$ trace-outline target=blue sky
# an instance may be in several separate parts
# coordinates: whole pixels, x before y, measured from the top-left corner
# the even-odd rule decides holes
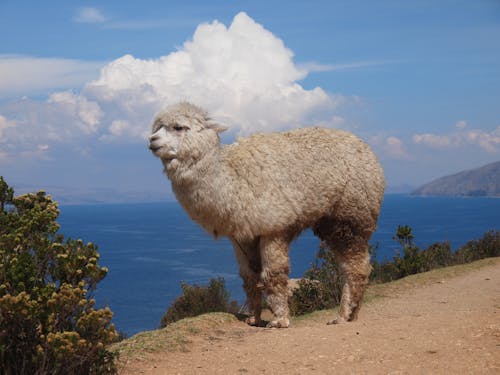
[[[163,107],[180,100],[190,100],[206,108],[217,119],[232,128],[223,139],[231,143],[236,136],[313,125],[343,128],[356,133],[372,146],[382,162],[389,186],[407,185],[416,186],[437,177],[500,160],[500,1],[485,1],[168,1],[45,2],[0,0],[0,172],[14,187],[51,187],[58,192],[103,196],[103,191],[137,197],[157,197],[170,189],[159,162],[146,148],[146,138],[154,114]]]

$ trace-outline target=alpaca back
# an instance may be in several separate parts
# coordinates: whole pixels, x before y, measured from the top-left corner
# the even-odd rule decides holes
[[[286,230],[291,227],[301,229],[308,227],[325,215],[337,214],[346,218],[352,216],[369,219],[370,224],[376,220],[384,187],[382,171],[375,157],[366,144],[348,132],[318,128],[305,128],[283,133],[262,134],[239,140],[234,144],[221,147],[219,163],[224,166],[225,172],[222,178],[214,184],[219,188],[213,190],[210,195],[209,212],[206,218],[218,233],[228,235],[237,233],[246,237]]]

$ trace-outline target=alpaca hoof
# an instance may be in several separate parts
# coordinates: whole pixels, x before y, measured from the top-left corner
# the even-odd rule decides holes
[[[290,320],[287,318],[280,318],[282,319],[273,320],[267,324],[266,328],[288,328],[290,325]]]
[[[249,316],[249,317],[245,319],[245,323],[246,323],[251,326],[256,326],[258,327],[262,325],[262,323],[260,319],[258,319],[254,316]]]
[[[342,324],[347,322],[344,318],[338,317],[335,319],[331,320],[327,322],[327,325]]]

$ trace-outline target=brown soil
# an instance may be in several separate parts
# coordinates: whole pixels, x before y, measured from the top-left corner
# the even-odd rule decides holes
[[[491,259],[478,266],[433,272],[423,276],[419,275],[388,285],[371,287],[357,322],[328,326],[324,323],[333,316],[334,312],[320,312],[293,321],[293,326],[287,329],[271,329],[250,327],[241,322],[233,320],[205,330],[193,329],[188,341],[176,349],[161,349],[155,352],[139,355],[131,353],[121,356],[121,374],[301,374],[500,374],[500,259]]]

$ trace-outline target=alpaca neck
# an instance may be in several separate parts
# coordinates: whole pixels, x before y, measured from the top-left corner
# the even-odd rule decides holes
[[[228,168],[222,160],[221,147],[217,147],[194,164],[186,168],[179,169],[175,177],[171,178],[172,188],[179,202],[188,213],[190,217],[201,225],[209,232],[215,236],[224,235],[224,226],[219,225],[223,220],[224,216],[233,211],[234,207],[232,207],[231,202],[228,198],[233,196],[233,187],[230,182],[231,178]],[[221,201],[226,205],[224,210],[220,209]]]
[[[220,160],[220,151],[221,147],[219,145],[205,153],[198,159],[179,162],[175,160],[171,163],[178,163],[174,165],[165,166],[165,170],[174,187],[176,187],[183,189],[190,188],[196,188],[199,184],[207,179],[207,175],[211,178],[221,172],[219,160]]]

